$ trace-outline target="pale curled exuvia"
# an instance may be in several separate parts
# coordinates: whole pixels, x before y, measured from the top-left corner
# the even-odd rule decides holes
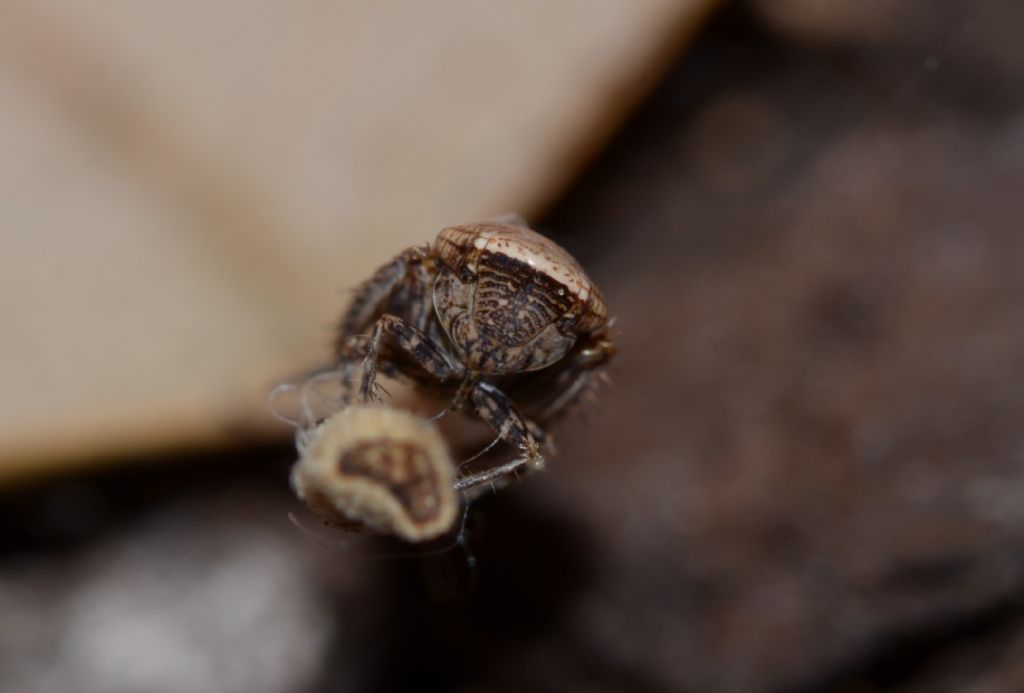
[[[330,416],[300,437],[299,458],[291,473],[292,487],[309,508],[329,523],[341,526],[361,525],[378,532],[394,535],[411,542],[421,542],[443,535],[451,529],[458,515],[459,497],[454,487],[454,466],[444,441],[432,426],[406,411],[381,406],[354,404]]]

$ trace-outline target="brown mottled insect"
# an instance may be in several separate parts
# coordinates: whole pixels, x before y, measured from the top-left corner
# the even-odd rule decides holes
[[[362,364],[358,396],[364,402],[375,397],[377,373],[408,379],[447,403],[448,408],[477,416],[520,453],[514,460],[456,480],[457,489],[469,488],[526,469],[543,468],[542,451],[553,450],[546,426],[571,408],[594,381],[595,373],[614,353],[607,331],[607,309],[601,294],[577,263],[563,248],[522,224],[480,223],[444,228],[433,245],[406,249],[360,287],[342,320],[337,343],[337,354],[345,380]]]
[[[458,513],[459,499],[454,488],[454,466],[443,440],[433,427],[405,411],[386,407],[354,404],[328,417],[311,430],[303,432],[299,438],[299,460],[292,469],[291,482],[297,494],[312,510],[329,523],[344,527],[361,525],[382,533],[393,534],[411,542],[423,541],[443,535],[452,527]]]

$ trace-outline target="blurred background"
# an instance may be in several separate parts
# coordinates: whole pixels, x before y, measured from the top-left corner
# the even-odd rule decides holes
[[[0,2],[0,607],[0,691],[457,691],[992,692],[1024,691],[1024,179],[1024,9],[1010,0],[735,0],[557,0],[502,3],[239,2]],[[573,253],[603,290],[616,320],[618,354],[597,403],[556,429],[559,453],[545,474],[473,504],[462,546],[417,551],[393,542],[296,527],[287,516],[301,510],[288,487],[292,431],[269,416],[266,395],[275,383],[329,360],[332,328],[350,289],[401,248],[430,240],[442,226],[517,210]]]

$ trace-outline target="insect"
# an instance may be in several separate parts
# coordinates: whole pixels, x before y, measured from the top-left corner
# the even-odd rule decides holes
[[[354,404],[330,416],[298,437],[299,460],[293,467],[291,477],[292,487],[309,508],[329,523],[343,527],[362,526],[413,542],[425,541],[443,535],[452,527],[457,516],[460,502],[453,483],[455,468],[442,438],[433,427],[406,411],[388,407]]]
[[[358,288],[341,322],[335,349],[344,381],[350,381],[360,364],[363,371],[354,397],[365,403],[377,398],[377,374],[410,380],[422,390],[446,402],[446,410],[462,411],[481,420],[518,453],[513,460],[457,478],[455,485],[460,490],[506,478],[522,470],[540,470],[554,446],[546,427],[571,409],[591,387],[600,368],[613,356],[606,305],[601,293],[569,253],[516,218],[513,223],[484,222],[443,228],[432,245],[408,248],[386,264]]]

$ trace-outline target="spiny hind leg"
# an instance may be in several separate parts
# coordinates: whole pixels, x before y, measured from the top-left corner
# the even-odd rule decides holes
[[[356,289],[349,306],[341,320],[335,345],[335,350],[338,366],[345,389],[344,400],[349,403],[355,398],[354,383],[357,370],[371,348],[371,333],[382,316],[394,312],[401,314],[408,324],[421,330],[425,330],[433,311],[430,298],[431,274],[425,262],[427,249],[414,247],[407,249],[379,269],[375,274]],[[380,371],[388,375],[398,375],[398,369],[392,364],[380,363]]]
[[[538,384],[542,387],[542,395],[531,401],[530,414],[544,426],[563,417],[574,409],[584,397],[592,393],[600,382],[608,380],[604,367],[616,352],[610,341],[602,334],[591,339],[575,351],[551,379],[542,380],[532,385],[533,391],[537,390]]]
[[[416,298],[428,290],[430,283],[429,273],[424,264],[424,249],[413,247],[405,250],[389,262],[381,267],[367,280],[354,290],[351,301],[340,322],[336,344],[336,350],[339,358],[343,357],[347,344],[354,336],[366,334],[377,319],[383,314],[388,312],[387,307],[393,296],[404,287],[411,287],[411,295],[407,298]],[[420,324],[418,316],[411,321],[416,325]]]

